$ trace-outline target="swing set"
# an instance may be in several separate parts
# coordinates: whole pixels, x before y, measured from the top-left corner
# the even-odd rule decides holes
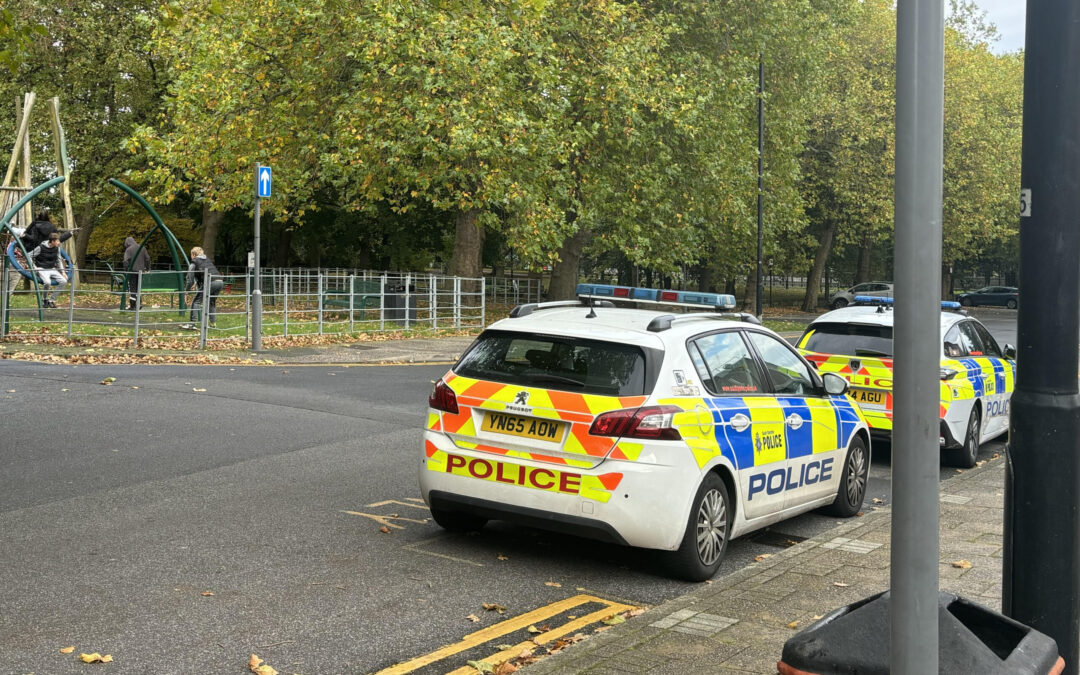
[[[0,209],[4,212],[0,220],[0,238],[7,232],[13,239],[4,249],[0,286],[4,292],[0,296],[0,319],[6,329],[11,309],[8,271],[17,272],[30,283],[36,300],[38,320],[44,320],[48,290],[33,269],[30,256],[15,228],[24,231],[30,224],[33,199],[43,192],[58,188],[64,203],[64,222],[68,230],[75,230],[69,188],[70,164],[68,160],[63,129],[60,123],[58,97],[50,100],[53,137],[57,163],[57,177],[35,187],[30,187],[30,163],[29,122],[35,96],[32,92],[25,95],[21,106],[17,101],[17,113],[20,120],[9,166],[0,190]],[[137,253],[145,249],[151,237],[159,231],[166,241],[174,266],[172,270],[153,270],[136,274],[131,269],[139,255],[132,256],[121,276],[119,307],[123,310],[128,294],[136,289],[141,293],[175,293],[178,297],[179,310],[182,314],[186,308],[184,281],[189,261],[180,243],[150,204],[138,192],[116,179],[110,177],[109,184],[128,195],[151,216],[155,224],[143,238]],[[74,287],[77,281],[70,238],[59,251]],[[17,167],[22,169],[18,172],[19,186],[11,186]],[[49,287],[62,283],[54,278]]]

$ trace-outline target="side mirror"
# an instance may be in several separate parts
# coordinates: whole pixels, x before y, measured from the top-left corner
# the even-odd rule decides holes
[[[849,382],[835,373],[826,373],[822,376],[823,380],[823,385],[826,393],[830,395],[843,395],[849,390]]]
[[[1003,348],[1004,357],[1011,360],[1015,360],[1017,356],[1016,348],[1013,345],[1006,343]]]

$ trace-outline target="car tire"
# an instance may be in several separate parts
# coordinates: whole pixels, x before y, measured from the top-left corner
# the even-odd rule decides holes
[[[1006,303],[1006,307],[1009,309],[1017,309],[1018,304],[1016,299],[1008,299]]]
[[[822,510],[829,515],[843,517],[850,517],[856,515],[861,510],[866,494],[868,480],[869,460],[869,454],[866,443],[862,436],[856,435],[851,442],[840,478],[840,482],[834,502]]]
[[[432,517],[439,526],[449,531],[460,532],[476,531],[482,529],[487,522],[486,518],[462,512],[446,510],[439,508],[431,508],[431,513]]]
[[[971,468],[975,466],[980,446],[981,417],[978,404],[974,404],[972,408],[967,425],[964,439],[962,445],[958,448],[950,448],[943,451],[946,464],[961,468]]]
[[[840,309],[845,307],[850,303],[844,298],[838,298],[831,303],[831,309]]]
[[[695,496],[680,547],[674,551],[666,553],[666,567],[672,576],[688,581],[699,582],[712,578],[718,570],[726,554],[730,535],[733,514],[729,492],[723,480],[715,472],[710,472],[704,479]]]
[[[969,298],[961,298],[960,303],[961,305],[965,307],[969,307],[973,306],[973,301]]]

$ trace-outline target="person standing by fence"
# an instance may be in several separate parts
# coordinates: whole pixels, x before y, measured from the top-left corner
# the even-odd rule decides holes
[[[129,310],[135,310],[137,305],[140,301],[141,273],[149,271],[151,262],[149,255],[145,247],[140,247],[134,238],[129,236],[125,241],[124,260],[123,258],[124,268],[127,273],[129,296]]]
[[[212,261],[206,257],[204,250],[197,246],[190,249],[191,261],[184,286],[185,291],[197,286],[198,292],[191,305],[190,319],[191,323],[186,327],[195,328],[195,324],[199,321],[202,303],[207,301],[207,292],[209,292],[209,326],[216,327],[216,301],[224,286],[223,278]],[[204,280],[209,270],[209,289],[204,288]]]

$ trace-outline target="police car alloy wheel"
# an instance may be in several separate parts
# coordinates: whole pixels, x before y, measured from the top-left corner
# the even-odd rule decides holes
[[[680,548],[669,555],[668,566],[672,575],[690,581],[704,581],[714,576],[726,554],[729,537],[731,518],[730,499],[724,482],[714,473],[709,473],[698,490]]]
[[[951,465],[962,468],[970,468],[975,466],[980,446],[981,417],[977,406],[973,406],[967,424],[965,437],[961,447],[948,449],[944,451],[946,462]]]
[[[869,459],[865,443],[861,437],[856,436],[852,441],[847,457],[834,503],[825,509],[828,514],[843,517],[851,517],[860,511],[865,497],[868,477]]]

